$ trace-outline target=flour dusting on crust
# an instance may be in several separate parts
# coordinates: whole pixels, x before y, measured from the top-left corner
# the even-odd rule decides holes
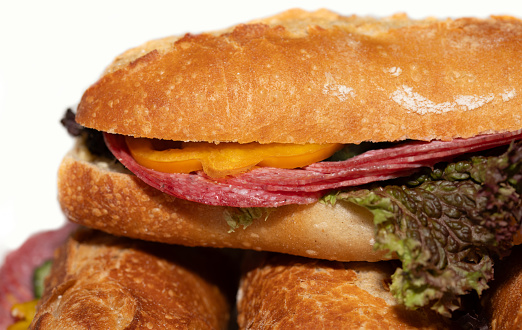
[[[390,95],[391,99],[404,108],[410,113],[415,113],[423,115],[431,113],[439,114],[451,111],[460,110],[464,110],[465,111],[477,109],[491,102],[497,97],[501,98],[505,102],[509,101],[515,97],[516,93],[515,89],[505,91],[496,95],[493,92],[485,95],[459,95],[455,96],[453,101],[448,101],[440,103],[436,103],[413,91],[414,88],[404,85]]]

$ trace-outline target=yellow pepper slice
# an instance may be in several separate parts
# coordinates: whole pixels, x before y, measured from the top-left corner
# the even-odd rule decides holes
[[[31,301],[17,304],[13,305],[11,312],[12,314],[18,321],[7,328],[7,330],[15,330],[28,329],[36,313],[36,307],[39,300],[36,299]]]
[[[126,142],[133,157],[141,165],[158,171],[170,173],[188,173],[202,169],[209,176],[215,178],[238,174],[246,171],[255,166],[267,166],[281,168],[293,168],[302,167],[326,159],[342,147],[342,144],[282,144],[278,143],[268,144],[250,143],[246,144],[232,143],[221,143],[217,144],[202,142],[182,142],[172,146],[172,142],[130,137],[126,136]]]

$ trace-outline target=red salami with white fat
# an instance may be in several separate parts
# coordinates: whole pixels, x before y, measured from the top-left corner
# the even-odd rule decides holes
[[[60,246],[77,226],[76,224],[68,223],[60,229],[39,233],[32,236],[18,249],[9,253],[6,257],[4,263],[0,268],[0,329],[5,329],[14,321],[11,316],[11,307],[16,303],[29,301],[33,299],[33,289],[32,278],[34,270],[44,262],[52,258],[55,249]]]
[[[512,141],[522,139],[522,131],[477,136],[466,139],[455,139],[451,141],[410,142],[384,149],[372,150],[344,161],[316,163],[300,169],[257,168],[237,176],[216,180],[209,178],[202,172],[187,174],[179,174],[163,173],[143,167],[132,158],[122,136],[105,133],[105,140],[110,150],[119,161],[142,180],[156,189],[176,197],[210,205],[219,205],[239,207],[275,207],[287,204],[308,204],[316,201],[328,190],[360,185],[409,175],[422,167],[431,166],[442,161],[446,161],[463,154],[480,151],[508,144]]]

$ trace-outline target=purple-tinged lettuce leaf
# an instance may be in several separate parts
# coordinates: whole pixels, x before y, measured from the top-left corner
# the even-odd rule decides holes
[[[399,302],[410,308],[428,306],[446,316],[459,307],[459,297],[474,290],[479,294],[488,287],[487,282],[493,278],[493,259],[508,255],[513,243],[513,236],[520,229],[522,216],[522,201],[520,196],[522,184],[522,144],[518,143],[511,146],[507,152],[499,156],[483,157],[474,157],[469,160],[449,164],[412,177],[406,185],[391,185],[365,190],[338,193],[325,197],[325,201],[332,202],[339,200],[349,201],[368,208],[373,214],[376,228],[376,248],[389,251],[401,260],[402,265],[392,277],[391,291]]]

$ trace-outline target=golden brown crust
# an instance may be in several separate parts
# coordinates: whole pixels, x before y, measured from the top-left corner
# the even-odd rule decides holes
[[[99,81],[86,91],[79,106],[77,119],[83,125],[104,131],[128,135],[190,141],[289,142],[293,143],[324,142],[357,143],[363,141],[391,141],[409,138],[426,140],[473,136],[484,132],[516,130],[522,128],[522,79],[522,67],[518,61],[522,56],[522,21],[508,17],[494,17],[487,19],[430,20],[414,21],[400,15],[380,20],[357,17],[345,17],[326,11],[313,12],[292,11],[213,34],[189,35],[151,42],[122,55]]]
[[[496,330],[522,329],[522,246],[514,248],[509,258],[498,264],[498,267],[495,268],[495,280],[492,284],[491,288],[485,297],[485,310],[489,318],[491,329]]]
[[[238,322],[240,329],[410,329],[418,328],[431,329],[448,329],[449,324],[443,319],[430,311],[423,310],[409,311],[397,305],[387,288],[389,277],[393,272],[393,266],[387,262],[371,263],[347,263],[331,262],[280,255],[265,255],[248,266],[243,274],[237,298]]]
[[[65,157],[59,169],[58,182],[59,201],[65,214],[71,221],[112,234],[154,241],[192,246],[229,247],[280,252],[318,258],[337,260],[361,260],[374,261],[383,259],[383,253],[378,253],[373,250],[374,227],[371,213],[364,209],[353,204],[341,202],[333,206],[320,203],[308,205],[290,205],[277,208],[269,214],[267,219],[261,218],[245,229],[240,228],[231,233],[224,215],[225,207],[204,205],[175,198],[152,188],[131,174],[116,171],[79,159],[81,153],[76,149]]]
[[[188,253],[173,247],[158,246],[116,237],[92,231],[74,234],[65,245],[58,250],[51,274],[46,283],[46,288],[31,328],[38,329],[156,329],[175,328],[206,329],[226,329],[229,316],[229,306],[223,293],[218,286],[208,281],[181,261],[181,253]]]

